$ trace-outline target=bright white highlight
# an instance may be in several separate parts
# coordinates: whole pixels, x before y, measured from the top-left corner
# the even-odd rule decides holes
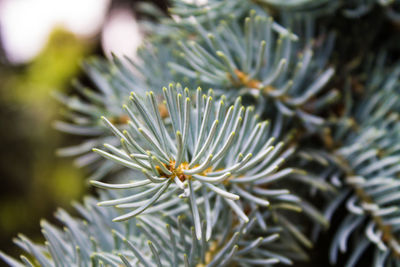
[[[136,51],[142,40],[142,36],[139,30],[136,20],[132,14],[131,10],[127,9],[118,9],[113,11],[104,26],[102,34],[102,44],[104,52],[109,58],[112,52],[113,53],[120,57],[123,56],[127,56],[131,58],[136,54]]]
[[[22,63],[30,60],[42,49],[46,42],[49,34],[55,27],[60,26],[80,36],[91,36],[99,32],[104,20],[110,1],[111,0],[5,0],[0,2],[0,22],[2,39],[7,56],[12,63]]]

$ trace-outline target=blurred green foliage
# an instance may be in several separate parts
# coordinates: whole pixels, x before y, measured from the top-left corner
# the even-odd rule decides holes
[[[35,239],[40,237],[38,221],[43,218],[53,221],[52,214],[58,206],[69,210],[71,200],[79,200],[86,191],[85,174],[80,170],[74,167],[70,159],[56,158],[54,151],[58,148],[67,144],[71,137],[58,132],[50,126],[59,113],[59,104],[51,96],[51,92],[57,90],[65,91],[69,89],[71,79],[80,74],[79,62],[93,50],[93,43],[79,39],[72,34],[57,28],[51,35],[45,48],[33,61],[23,66],[0,65],[0,180],[1,184],[0,193],[0,249],[13,255],[18,255],[11,243],[11,238],[21,231]]]

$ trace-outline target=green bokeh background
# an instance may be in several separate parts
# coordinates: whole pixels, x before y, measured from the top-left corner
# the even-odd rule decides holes
[[[72,79],[78,76],[82,76],[80,62],[86,57],[96,52],[96,40],[89,41],[80,39],[62,29],[55,29],[51,34],[44,49],[33,61],[21,66],[12,66],[3,60],[0,64],[0,194],[0,250],[15,256],[19,255],[20,251],[11,241],[20,232],[38,241],[42,240],[39,222],[41,218],[56,222],[52,215],[59,206],[72,212],[70,203],[73,199],[79,201],[87,190],[84,170],[73,166],[73,159],[56,157],[55,152],[57,148],[78,142],[79,138],[70,136],[59,132],[52,127],[52,123],[56,118],[61,119],[60,111],[62,107],[52,96],[52,92],[57,91],[68,92],[71,88],[70,84]]]
[[[63,92],[69,94],[73,92],[71,81],[77,79],[84,84],[93,87],[81,67],[82,61],[91,56],[105,57],[101,48],[100,35],[84,39],[80,39],[73,34],[61,28],[56,28],[50,35],[44,48],[33,60],[22,65],[14,65],[8,62],[1,46],[1,35],[0,39],[0,250],[11,256],[18,258],[22,251],[11,240],[21,232],[35,242],[44,242],[40,230],[40,220],[44,218],[54,224],[61,226],[53,215],[58,208],[66,209],[71,215],[78,215],[71,206],[71,201],[81,201],[85,194],[94,194],[93,188],[89,186],[87,181],[88,171],[74,166],[73,158],[61,158],[56,155],[56,149],[77,144],[85,138],[58,132],[52,125],[54,121],[63,119],[62,114],[64,107],[51,95],[55,92]],[[111,0],[107,13],[119,8],[130,9],[140,19],[141,14],[136,7],[139,2],[151,2],[166,13],[168,0]],[[4,265],[0,260],[0,266]]]

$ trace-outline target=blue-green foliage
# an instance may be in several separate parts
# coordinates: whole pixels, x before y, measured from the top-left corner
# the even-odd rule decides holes
[[[333,132],[333,138],[343,144],[335,150],[333,156],[335,160],[342,169],[343,183],[343,197],[346,197],[346,207],[349,213],[342,221],[333,240],[330,257],[332,262],[336,261],[338,250],[345,252],[351,250],[351,256],[348,261],[348,266],[354,266],[370,246],[374,246],[374,266],[398,266],[397,256],[400,250],[398,223],[400,218],[399,205],[400,196],[398,192],[399,185],[398,180],[400,158],[399,151],[400,131],[399,110],[399,87],[400,71],[398,67],[388,69],[378,62],[377,66],[368,79],[362,96],[355,102],[348,90],[346,110],[344,116],[337,122]],[[349,243],[350,238],[354,239],[356,246],[352,247]],[[337,201],[331,205],[338,205]]]
[[[197,237],[201,239],[202,234],[201,221],[206,221],[206,240],[210,239],[212,232],[212,217],[217,213],[214,209],[219,202],[234,212],[244,223],[250,221],[243,210],[246,206],[249,212],[254,211],[257,216],[257,221],[261,228],[265,228],[265,224],[262,220],[263,206],[272,211],[281,208],[301,210],[301,200],[283,188],[272,188],[273,184],[295,173],[302,175],[303,171],[288,167],[279,168],[295,151],[293,147],[285,148],[284,142],[276,142],[274,135],[279,137],[279,128],[269,125],[269,121],[260,121],[252,106],[246,108],[242,106],[239,97],[231,107],[225,104],[224,97],[218,101],[214,101],[211,90],[206,96],[199,87],[192,97],[189,89],[172,85],[163,89],[165,98],[161,102],[167,106],[168,120],[163,121],[157,108],[159,104],[151,91],[142,101],[135,93],[130,96],[130,104],[124,107],[131,118],[128,129],[122,132],[117,129],[104,117],[105,123],[121,140],[122,150],[108,144],[104,145],[108,151],[94,150],[102,156],[127,167],[140,172],[123,184],[109,184],[96,181],[91,182],[96,186],[109,189],[132,189],[131,196],[98,203],[102,205],[134,210],[116,218],[116,221],[125,220],[143,213],[161,212],[175,216],[190,208],[192,214]]]
[[[284,1],[276,0],[257,0],[260,4],[283,11],[294,13],[302,12],[309,16],[319,17],[332,14],[339,11],[341,13],[346,17],[351,18],[358,18],[367,14],[377,7],[381,7],[388,18],[394,21],[399,21],[400,17],[397,9],[400,2],[397,0],[282,0]]]
[[[240,95],[254,95],[260,110],[268,110],[272,116],[278,114],[289,117],[297,116],[307,124],[314,125],[321,125],[324,121],[317,116],[310,114],[306,106],[315,95],[320,94],[334,73],[334,69],[326,67],[326,54],[317,54],[320,58],[315,58],[310,44],[300,49],[298,44],[296,44],[297,36],[275,23],[271,17],[260,14],[253,10],[243,21],[232,16],[209,28],[214,29],[209,31],[199,23],[195,23],[197,35],[201,38],[197,41],[185,41],[179,40],[178,44],[181,50],[182,61],[187,61],[185,65],[172,62],[168,65],[181,74],[194,79],[198,78],[204,84],[215,89],[217,94],[226,94],[228,98]],[[324,106],[336,97],[335,91],[331,91],[312,103],[316,107]]]
[[[221,205],[216,205],[216,216],[212,221],[217,231],[210,240],[206,240],[205,236],[200,240],[196,239],[195,230],[190,226],[190,216],[187,212],[179,216],[156,216],[146,215],[121,223],[112,222],[108,219],[119,214],[115,209],[104,209],[96,205],[97,199],[87,197],[84,205],[74,204],[77,210],[84,220],[72,217],[63,210],[57,211],[56,217],[64,226],[63,230],[45,221],[41,223],[43,234],[46,240],[44,246],[34,243],[22,234],[14,242],[34,258],[22,256],[21,263],[1,253],[0,257],[11,266],[63,266],[136,266],[140,265],[145,266],[197,266],[202,263],[208,266],[230,266],[235,263],[244,266],[249,264],[268,265],[280,262],[287,264],[293,263],[285,254],[299,256],[298,248],[290,235],[279,227],[267,227],[263,234],[257,231],[256,216],[250,213],[250,223],[236,223],[232,213]],[[264,214],[263,218],[268,222],[272,214]],[[109,199],[104,193],[101,199]],[[202,227],[207,228],[203,222]]]
[[[219,229],[220,237],[217,241],[212,239],[208,242],[197,240],[193,229],[187,227],[187,220],[184,215],[177,217],[168,216],[163,218],[152,216],[142,216],[137,219],[122,224],[109,221],[109,218],[117,214],[116,210],[99,208],[96,204],[97,200],[92,198],[86,198],[84,206],[76,204],[76,208],[84,220],[74,218],[62,210],[57,211],[56,217],[65,226],[63,231],[45,221],[41,223],[43,235],[46,237],[45,246],[35,244],[22,234],[15,241],[18,246],[33,256],[41,266],[119,266],[123,264],[127,266],[136,266],[140,263],[144,266],[178,266],[182,265],[195,266],[210,257],[207,253],[216,242],[227,254],[215,251],[215,257],[209,262],[209,266],[223,266],[235,262],[241,262],[258,261],[266,264],[281,261],[290,261],[284,257],[276,255],[267,249],[256,258],[247,259],[250,248],[255,249],[259,247],[268,248],[270,243],[275,242],[279,236],[279,229],[269,229],[268,233],[253,240],[252,229],[251,225],[242,224],[224,229]],[[5,255],[0,254],[3,259],[12,266],[26,266]],[[226,225],[232,223],[231,216],[226,210],[220,210]],[[23,256],[22,261],[29,266],[35,266],[35,262]]]
[[[399,192],[400,154],[400,66],[387,67],[386,58],[373,56],[375,64],[368,64],[365,56],[347,59],[334,49],[342,42],[339,32],[335,42],[333,17],[348,20],[368,14],[373,7],[378,7],[383,18],[393,23],[399,18],[396,13],[397,1],[283,0],[212,0],[201,4],[175,0],[168,16],[146,4],[140,9],[154,19],[139,22],[147,36],[134,60],[114,57],[111,61],[90,58],[83,67],[97,89],[86,88],[78,82],[73,83],[79,96],[56,95],[66,107],[64,122],[56,122],[56,127],[65,132],[89,137],[82,144],[58,150],[60,155],[77,157],[78,166],[88,165],[95,170],[90,178],[92,185],[98,187],[99,199],[87,197],[82,205],[75,205],[82,219],[72,217],[60,209],[55,216],[66,226],[62,230],[44,221],[42,225],[45,245],[35,244],[22,234],[14,241],[28,254],[19,261],[1,253],[0,257],[11,266],[269,266],[276,264],[295,265],[301,261],[310,260],[309,254],[322,231],[331,228],[330,252],[323,255],[333,264],[341,265],[339,251],[345,254],[346,266],[356,266],[369,251],[373,251],[371,266],[400,266],[400,196]],[[330,224],[336,215],[342,218],[338,226]],[[360,69],[359,63],[373,67]]]
[[[98,147],[105,143],[117,144],[119,140],[110,135],[99,117],[104,116],[122,129],[126,126],[128,117],[121,108],[122,104],[127,103],[129,94],[133,90],[143,95],[149,88],[161,89],[165,82],[172,82],[176,78],[166,65],[173,57],[167,48],[151,43],[147,43],[138,50],[137,60],[132,60],[128,58],[120,59],[115,56],[111,62],[102,59],[92,58],[83,63],[84,69],[96,87],[97,91],[88,88],[75,81],[73,84],[76,89],[84,98],[77,96],[68,96],[57,93],[56,98],[64,104],[67,109],[63,114],[67,121],[57,121],[54,126],[59,130],[72,134],[91,137],[80,144],[72,147],[61,148],[57,151],[60,156],[78,156],[76,162],[78,166],[85,166],[90,165],[94,171],[90,179],[97,179],[101,178],[110,171],[117,171],[118,167],[110,162],[99,161],[100,157],[95,154],[91,153],[93,147]],[[181,77],[182,82],[188,82],[187,78]],[[152,62],[152,64],[143,64],[143,62]]]

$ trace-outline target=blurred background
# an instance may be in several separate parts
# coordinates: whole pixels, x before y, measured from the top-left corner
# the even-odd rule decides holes
[[[109,58],[111,51],[117,55],[127,55],[134,58],[136,48],[140,45],[142,35],[136,21],[139,16],[136,7],[139,1],[101,0],[0,0],[0,227],[0,250],[17,257],[20,251],[11,241],[18,233],[23,233],[36,241],[42,241],[39,222],[42,217],[56,224],[53,214],[59,206],[74,214],[70,204],[72,200],[80,201],[85,193],[89,191],[85,178],[87,174],[84,169],[80,169],[74,166],[73,159],[56,157],[55,149],[78,143],[78,137],[56,131],[51,125],[54,120],[63,118],[60,114],[61,105],[51,96],[52,92],[59,91],[67,93],[71,91],[71,80],[76,77],[83,82],[87,82],[80,66],[83,59],[95,55]],[[166,11],[166,0],[151,1]]]

